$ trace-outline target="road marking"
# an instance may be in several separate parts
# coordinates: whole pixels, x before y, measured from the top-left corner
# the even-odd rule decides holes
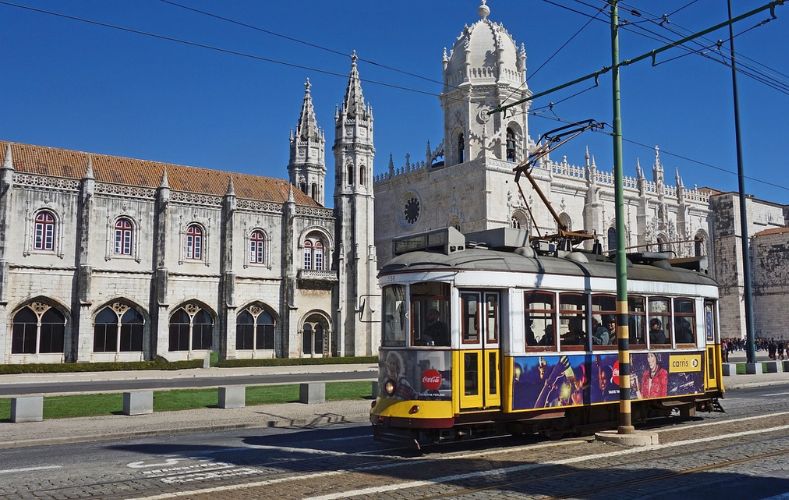
[[[776,393],[766,394],[762,395],[762,397],[775,396],[789,395],[789,392],[779,392],[781,393]]]
[[[586,440],[569,440],[563,441],[519,446],[505,449],[487,450],[479,452],[449,455],[427,459],[421,458],[398,458],[399,461],[382,464],[366,466],[307,474],[294,475],[273,479],[246,483],[161,494],[145,497],[139,497],[134,500],[156,500],[210,493],[224,492],[272,485],[292,481],[299,481],[316,479],[344,474],[351,472],[361,472],[381,470],[403,466],[404,462],[414,465],[421,463],[427,463],[437,460],[446,460],[475,458],[496,453],[504,453],[555,447],[586,443]],[[385,456],[385,458],[396,458],[391,456]]]
[[[767,432],[776,432],[789,429],[789,424],[776,427],[733,433],[715,437],[694,439],[622,450],[581,456],[541,463],[527,464],[496,469],[479,471],[435,478],[429,480],[413,481],[382,486],[365,488],[309,498],[313,500],[331,500],[362,495],[374,495],[395,490],[407,489],[485,476],[509,474],[547,466],[564,465],[618,456],[628,455],[669,448],[725,439],[729,439]]]
[[[64,467],[61,465],[51,465],[49,466],[42,466],[22,468],[8,469],[4,469],[0,470],[0,474],[8,474],[20,472],[26,472],[43,470],[47,470],[58,469]]]

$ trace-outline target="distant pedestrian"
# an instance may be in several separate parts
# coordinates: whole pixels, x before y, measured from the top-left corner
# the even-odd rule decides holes
[[[768,344],[768,355],[771,360],[775,360],[776,358],[777,345],[773,339],[771,339]]]
[[[777,353],[780,360],[784,360],[784,355],[785,345],[783,340],[781,339],[780,338],[777,344]]]

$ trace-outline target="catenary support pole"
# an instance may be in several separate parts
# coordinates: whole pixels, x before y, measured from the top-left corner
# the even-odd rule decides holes
[[[616,325],[618,345],[620,399],[618,434],[629,434],[633,432],[631,409],[630,367],[627,284],[627,260],[625,250],[625,235],[624,212],[622,141],[622,128],[620,106],[620,80],[619,51],[618,0],[610,0],[611,12],[611,36],[613,107],[613,149],[615,193],[616,245],[616,269],[617,301],[616,305],[617,319]]]
[[[746,333],[746,355],[748,363],[756,363],[755,340],[755,335],[753,319],[750,258],[749,247],[749,237],[743,163],[739,113],[737,78],[734,41],[733,25],[729,23],[729,36],[733,97],[736,141],[736,149],[738,176],[742,255],[744,290],[745,323]],[[728,0],[728,18],[732,19],[732,1]]]

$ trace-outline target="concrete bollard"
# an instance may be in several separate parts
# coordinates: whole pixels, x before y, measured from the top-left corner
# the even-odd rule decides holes
[[[764,373],[778,373],[778,362],[776,361],[769,361],[767,362],[763,362],[763,369]]]
[[[206,354],[205,358],[203,360],[203,369],[207,369],[211,367],[211,355],[212,351],[208,351]]]
[[[43,420],[43,396],[38,395],[36,396],[25,396],[12,398],[11,403],[11,421],[15,423],[32,422],[39,422]]]
[[[371,384],[371,395],[373,399],[375,399],[380,395],[379,390],[379,386],[378,381],[372,381]]]
[[[789,360],[783,360],[782,363],[782,368],[783,372],[789,372]]]
[[[762,369],[762,365],[760,361],[755,363],[745,363],[746,369],[746,374],[750,375],[755,374],[761,374],[763,373]]]
[[[242,385],[238,385],[234,386],[225,386],[219,387],[219,393],[218,397],[219,407],[224,409],[239,408],[245,407],[245,403],[246,387]]]
[[[733,376],[737,375],[736,367],[736,363],[723,363],[722,366],[722,371],[724,376]]]
[[[153,413],[153,391],[145,390],[139,391],[129,391],[123,393],[123,413],[126,415],[140,415]]]
[[[302,383],[300,386],[300,392],[299,402],[307,404],[325,403],[325,383]]]

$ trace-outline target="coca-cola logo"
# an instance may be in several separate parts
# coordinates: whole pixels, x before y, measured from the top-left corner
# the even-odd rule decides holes
[[[424,388],[428,390],[435,391],[439,389],[441,385],[442,379],[440,372],[434,369],[428,369],[423,372],[421,380]]]
[[[615,385],[619,386],[620,384],[619,363],[618,358],[614,363],[612,369],[612,380]]]

